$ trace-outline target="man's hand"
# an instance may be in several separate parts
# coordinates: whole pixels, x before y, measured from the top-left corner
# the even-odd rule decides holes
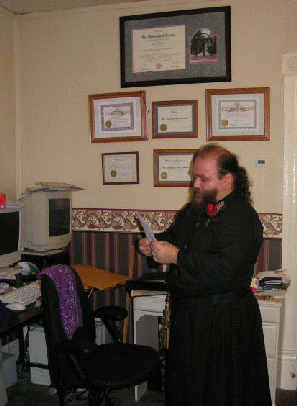
[[[177,256],[179,249],[175,246],[165,241],[155,241],[151,243],[151,249],[153,256],[154,260],[162,264],[177,264]]]
[[[144,238],[139,240],[139,249],[142,254],[146,256],[151,256],[153,255],[152,252],[149,242],[147,238]]]

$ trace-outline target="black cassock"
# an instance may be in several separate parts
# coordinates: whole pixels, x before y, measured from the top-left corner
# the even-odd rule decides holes
[[[263,230],[258,215],[245,198],[234,191],[224,199],[216,216],[201,215],[198,219],[190,204],[181,210],[172,226],[165,232],[157,235],[159,240],[167,241],[179,247],[177,266],[171,264],[168,277],[171,306],[169,354],[166,365],[166,406],[271,406],[271,400],[261,316],[258,303],[250,288],[253,271],[263,239]]]

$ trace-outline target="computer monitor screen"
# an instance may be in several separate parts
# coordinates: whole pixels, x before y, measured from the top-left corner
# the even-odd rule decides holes
[[[64,198],[59,199],[49,199],[49,236],[56,236],[68,234],[70,231],[70,199]]]
[[[67,246],[71,239],[71,192],[63,191],[59,192],[49,191],[38,191],[26,196],[21,200],[24,207],[24,249],[43,252],[62,249]]]
[[[7,208],[0,210],[0,267],[4,267],[12,265],[21,260],[21,233],[21,213],[20,209],[16,208]]]

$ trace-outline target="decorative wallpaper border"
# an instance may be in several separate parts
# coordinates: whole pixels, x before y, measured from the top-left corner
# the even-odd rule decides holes
[[[270,213],[259,213],[259,216],[262,223],[264,229],[263,234],[265,238],[282,238],[282,214]]]
[[[138,212],[149,223],[154,233],[159,233],[166,229],[172,222],[177,211],[169,210],[157,211],[159,210],[140,210],[118,209],[104,209],[98,208],[94,209],[86,208],[72,208],[72,227],[73,231],[90,231],[119,232],[139,232],[138,223],[135,216]],[[259,216],[264,228],[264,238],[282,238],[282,215],[273,213],[259,213]]]

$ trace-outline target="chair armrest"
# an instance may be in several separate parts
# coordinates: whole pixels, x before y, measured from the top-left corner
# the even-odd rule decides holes
[[[98,318],[116,321],[120,321],[124,319],[128,316],[128,314],[127,310],[123,307],[111,305],[108,306],[104,306],[94,311],[94,315],[97,319]]]
[[[58,345],[58,349],[60,350],[67,355],[73,354],[78,355],[88,355],[93,353],[96,349],[98,347],[93,340],[83,339],[74,339],[72,340],[66,340],[62,342]]]

